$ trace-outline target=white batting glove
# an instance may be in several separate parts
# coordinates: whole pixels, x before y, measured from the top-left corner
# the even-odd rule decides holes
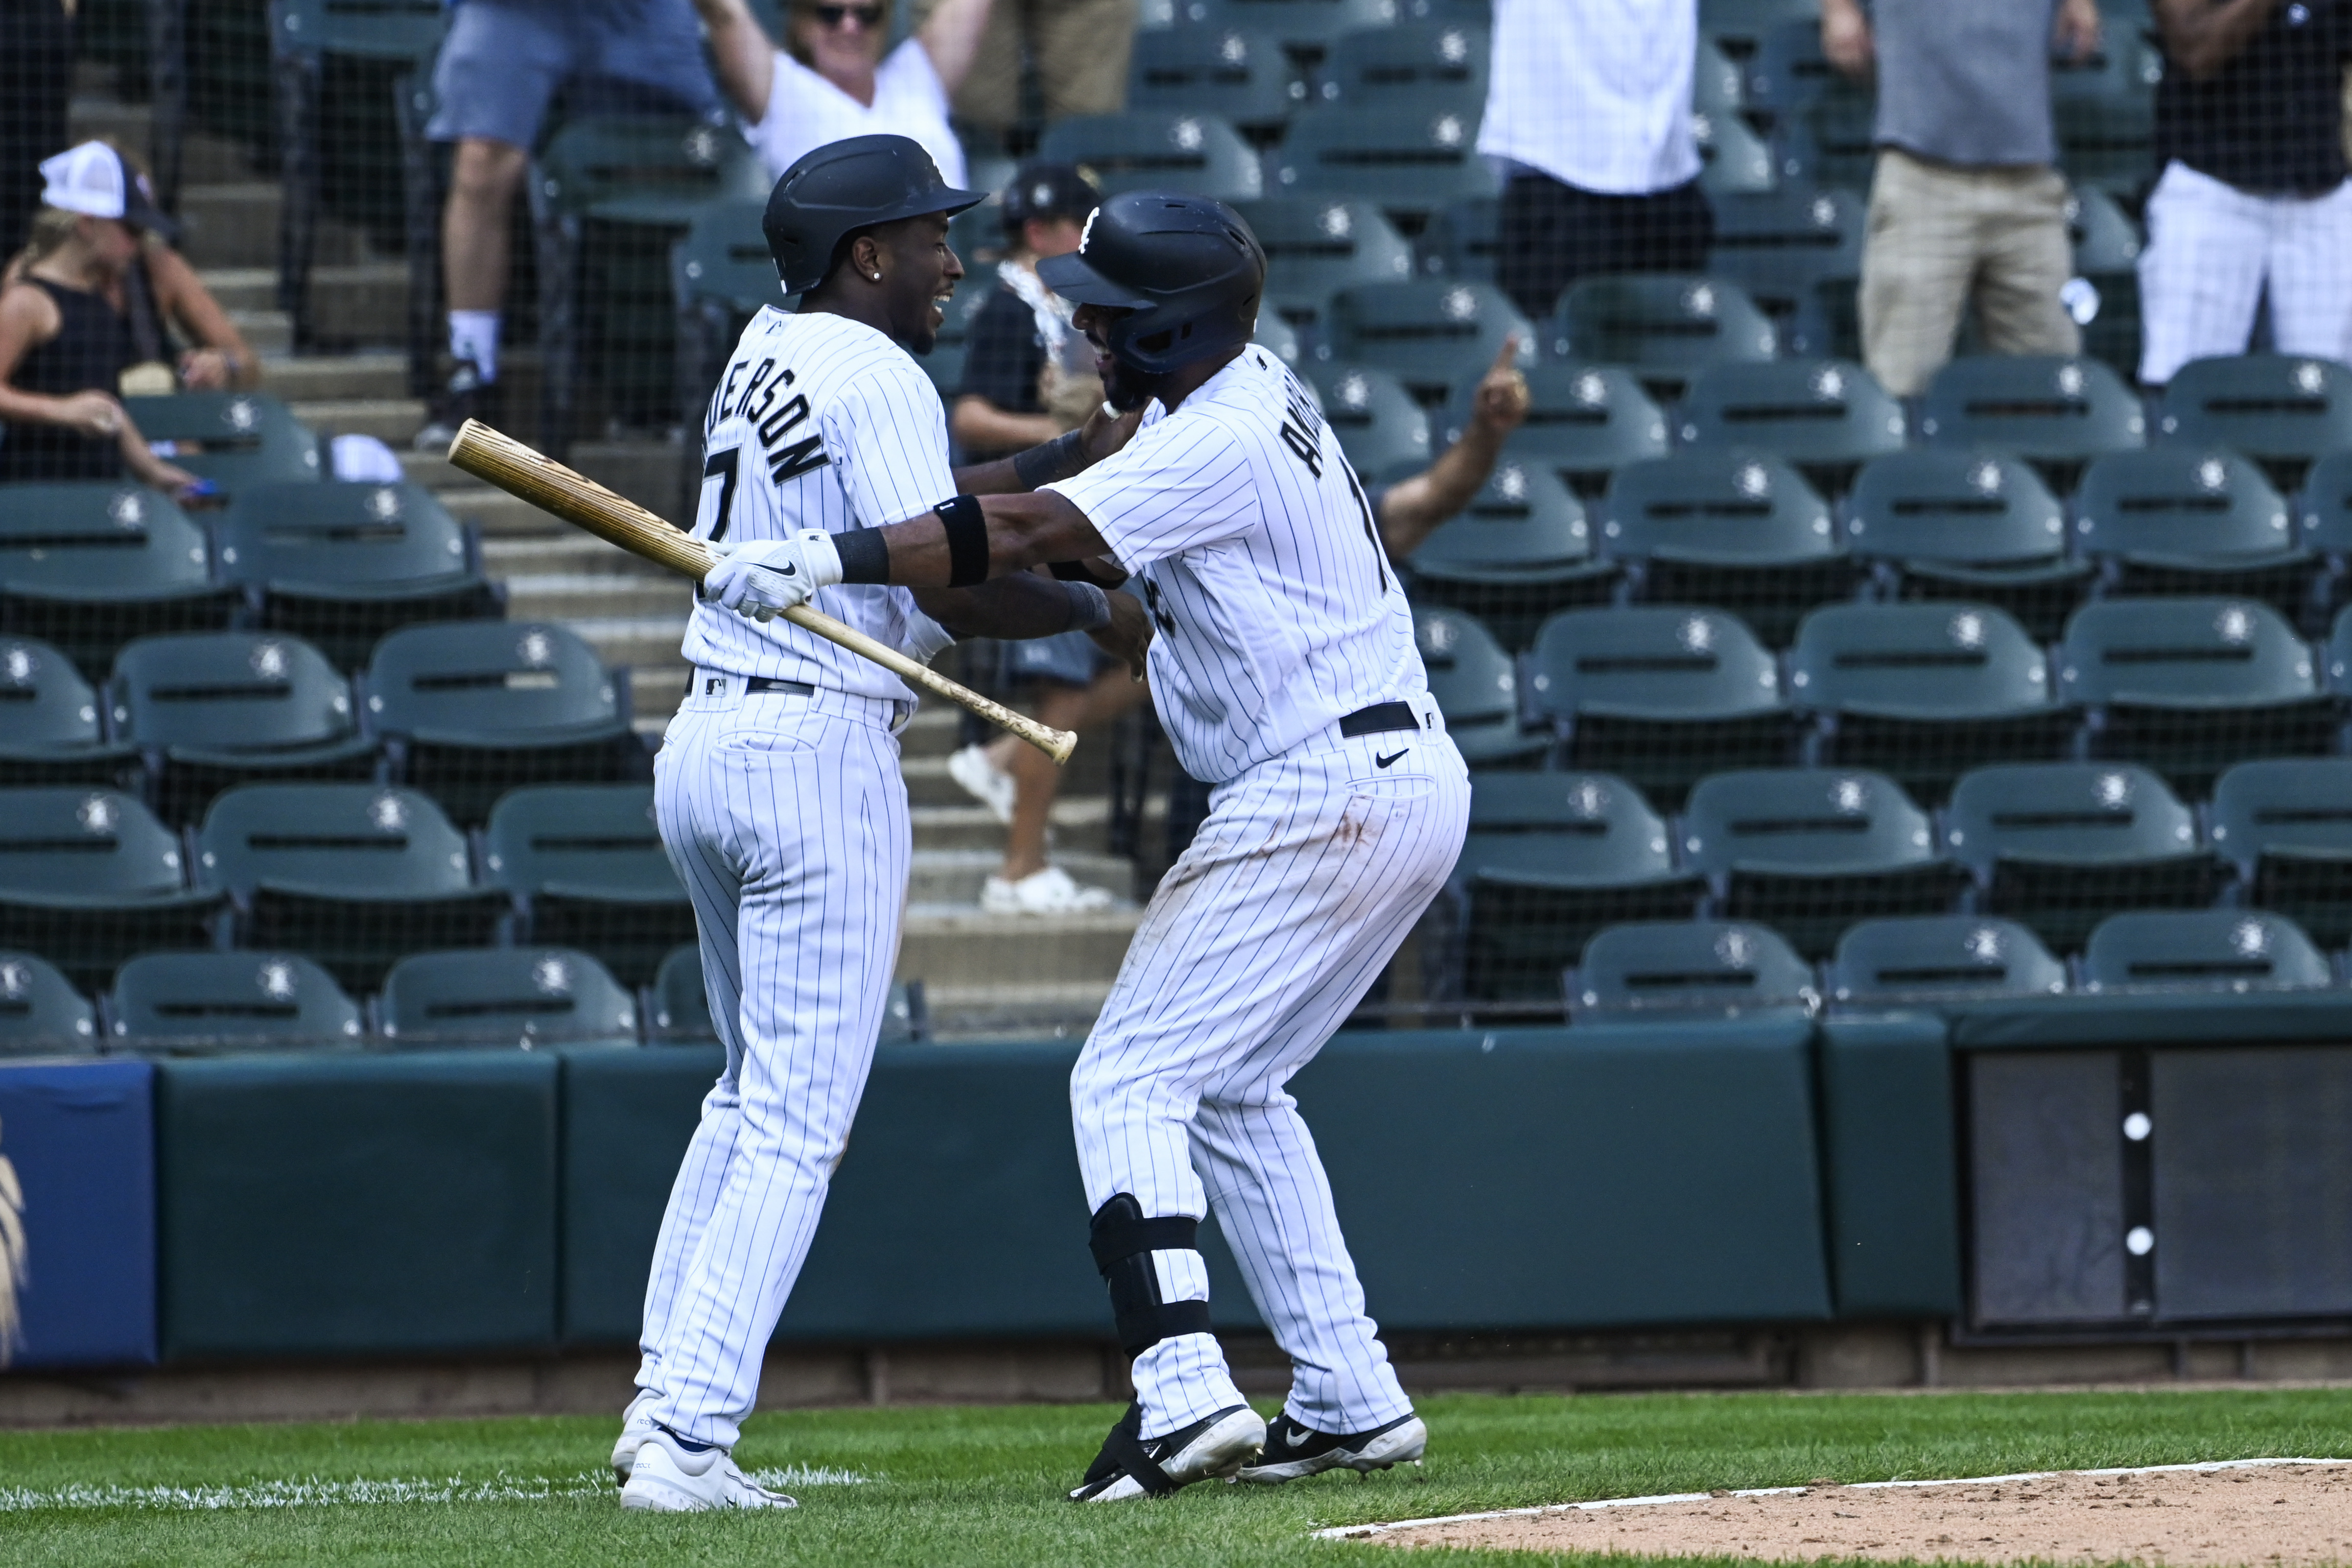
[[[842,570],[838,555],[824,529],[803,529],[791,538],[713,546],[725,557],[709,570],[701,582],[706,597],[745,618],[763,622],[790,609],[806,603],[818,589],[839,581]]]

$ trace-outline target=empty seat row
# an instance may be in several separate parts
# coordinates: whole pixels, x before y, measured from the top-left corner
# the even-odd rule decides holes
[[[357,668],[378,639],[404,625],[499,616],[504,593],[481,574],[478,538],[416,485],[313,481],[271,481],[244,488],[226,508],[201,523],[160,493],[133,485],[103,482],[10,485],[0,495],[0,627],[63,646],[95,678],[122,643],[138,635],[246,624],[311,637],[341,668]]]
[[[369,783],[242,785],[222,793],[196,828],[174,833],[135,800],[115,791],[68,788],[0,789],[0,946],[38,953],[80,981],[101,977],[138,951],[236,945],[305,951],[348,985],[373,985],[406,951],[527,942],[585,947],[631,983],[648,980],[660,956],[696,933],[690,905],[657,837],[649,786],[559,785],[514,790],[500,799],[479,834],[465,834],[424,793]]]
[[[348,681],[306,640],[270,632],[223,632],[141,638],[122,649],[103,687],[93,687],[56,647],[28,639],[0,637],[0,784],[89,783],[138,789],[173,823],[191,820],[219,789],[242,779],[385,779],[423,788],[467,823],[478,822],[504,789],[529,783],[616,781],[644,777],[648,758],[630,723],[625,673],[606,670],[578,635],[558,625],[477,621],[403,629],[382,639],[361,676]]]
[[[2074,950],[2102,918],[2124,909],[2200,906],[2226,898],[2292,916],[2331,945],[2352,941],[2352,758],[2242,762],[2220,777],[2210,808],[2193,810],[2152,773],[2131,764],[2014,763],[1981,767],[1964,775],[1940,813],[1925,810],[1885,775],[1861,768],[1745,769],[1707,775],[1672,820],[1622,777],[1599,772],[1474,774],[1470,834],[1454,876],[1454,897],[1465,904],[1460,972],[1472,998],[1543,997],[1566,958],[1604,925],[1707,915],[1773,925],[1808,956],[1829,953],[1847,928],[1864,919],[1964,912],[2020,919],[2055,949]]]
[[[1803,960],[1770,926],[1748,921],[1701,921],[1620,925],[1595,935],[1560,980],[1570,1018],[1597,1023],[1723,1016],[1897,1007],[1933,1008],[2037,1000],[2073,995],[2116,998],[2324,991],[2344,986],[2343,967],[2291,919],[2258,910],[2190,910],[2118,913],[2099,924],[2072,965],[2055,958],[2031,931],[2013,922],[1971,915],[1893,918],[1854,925],[1819,967]]]
[[[587,952],[541,946],[410,953],[388,968],[373,994],[362,1000],[303,953],[264,949],[142,955],[126,961],[94,1001],[45,959],[29,953],[0,952],[0,1058],[116,1052],[179,1053],[361,1047],[390,1050],[692,1043],[715,1040],[697,948],[683,946],[667,954],[648,983],[633,990]],[[927,1028],[921,983],[894,985],[880,1035],[884,1043],[921,1038]]]

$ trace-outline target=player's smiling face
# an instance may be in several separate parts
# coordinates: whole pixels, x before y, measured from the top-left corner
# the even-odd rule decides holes
[[[880,284],[888,334],[919,356],[934,349],[946,306],[964,271],[948,241],[949,223],[946,214],[932,213],[883,225],[873,231],[878,252],[877,266],[883,275]]]
[[[1133,312],[1121,308],[1087,304],[1076,307],[1071,324],[1086,337],[1096,351],[1096,367],[1104,385],[1106,400],[1113,409],[1125,413],[1144,406],[1155,393],[1154,380],[1116,358],[1110,346],[1108,334],[1120,319]]]

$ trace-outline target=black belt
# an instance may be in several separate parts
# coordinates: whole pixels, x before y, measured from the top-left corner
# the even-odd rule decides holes
[[[1394,731],[1419,731],[1422,727],[1420,716],[1410,703],[1402,701],[1392,701],[1367,706],[1342,717],[1338,724],[1343,738]]]
[[[746,695],[777,694],[810,696],[814,695],[815,689],[812,684],[793,680],[764,677],[748,677],[746,683]]]

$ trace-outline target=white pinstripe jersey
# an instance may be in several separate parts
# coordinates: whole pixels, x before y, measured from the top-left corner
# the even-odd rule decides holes
[[[782,538],[812,526],[834,532],[895,523],[925,512],[955,495],[942,403],[929,379],[905,348],[874,329],[826,312],[794,315],[766,307],[746,327],[716,392],[705,423],[705,475],[693,533],[733,542]],[[879,700],[912,700],[908,685],[888,671],[779,618],[761,625],[698,598],[682,646],[689,664],[736,674],[796,680]],[[922,655],[917,628],[934,630],[904,588],[837,584],[815,594],[814,607],[887,644]]]
[[[1414,644],[1410,607],[1381,546],[1362,489],[1307,392],[1272,353],[1252,345],[1169,414],[1155,402],[1126,448],[1071,479],[1049,486],[1082,509],[1139,584],[1158,625],[1149,661],[1156,706],[1181,763],[1196,779],[1218,784],[1286,751],[1359,708],[1425,691],[1426,675]]]

